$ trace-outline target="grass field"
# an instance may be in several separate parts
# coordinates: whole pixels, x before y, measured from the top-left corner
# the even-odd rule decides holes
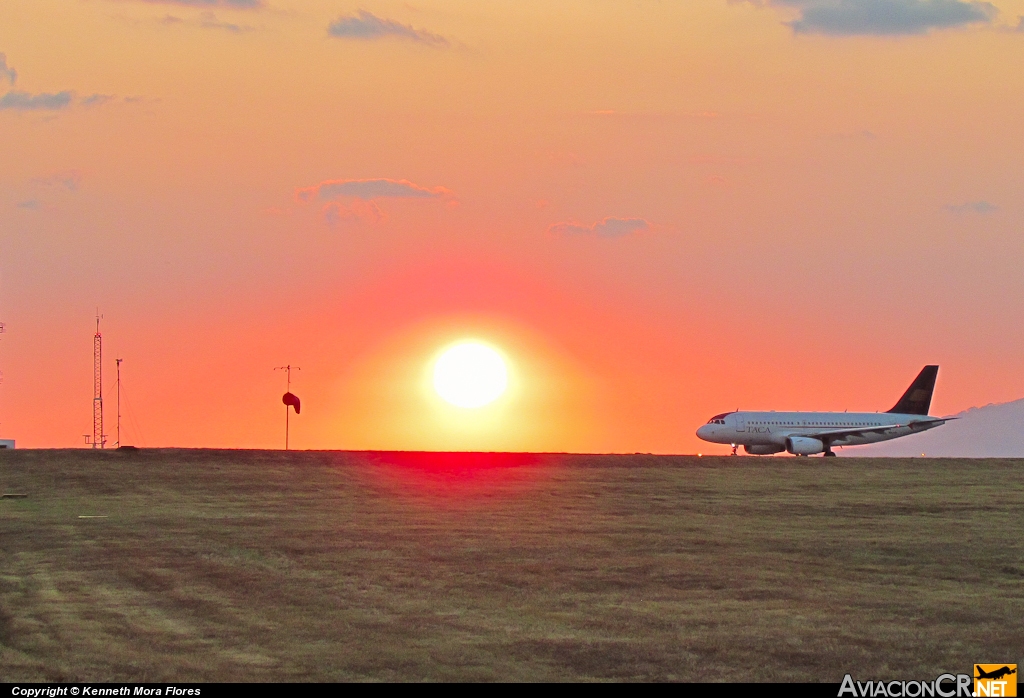
[[[0,452],[0,492],[29,496],[0,499],[0,680],[164,681],[273,680],[805,680],[838,682],[847,671],[857,678],[933,678],[941,672],[968,672],[973,662],[1024,662],[1024,460],[765,459],[632,456],[473,455],[177,450],[107,451],[18,451]]]

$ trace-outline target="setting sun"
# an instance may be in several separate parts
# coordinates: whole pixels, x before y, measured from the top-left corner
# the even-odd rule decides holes
[[[463,341],[445,350],[434,364],[433,385],[438,395],[447,402],[457,407],[468,409],[478,408],[493,402],[505,393],[508,383],[508,372],[502,356],[493,348],[477,341]]]

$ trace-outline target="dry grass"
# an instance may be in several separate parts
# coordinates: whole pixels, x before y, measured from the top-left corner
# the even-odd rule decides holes
[[[1024,461],[697,458],[634,456],[443,456],[353,453],[150,450],[136,452],[0,451],[0,492],[28,493],[27,499],[0,499],[0,676],[5,680],[494,680],[631,679],[838,681],[847,670],[860,678],[932,678],[942,671],[968,671],[972,662],[1024,662],[1019,626],[1024,613]]]

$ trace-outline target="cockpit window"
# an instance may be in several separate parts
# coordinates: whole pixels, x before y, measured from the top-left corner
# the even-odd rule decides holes
[[[725,417],[733,413],[723,413],[713,417],[709,420],[708,424],[720,424],[725,425]]]

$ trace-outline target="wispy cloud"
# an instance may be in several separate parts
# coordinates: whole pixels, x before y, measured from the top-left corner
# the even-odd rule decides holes
[[[853,141],[862,141],[866,140],[871,141],[878,139],[878,134],[871,130],[867,129],[862,130],[836,133],[834,137],[838,140]]]
[[[7,65],[6,55],[0,51],[0,79],[6,79],[12,87],[16,83],[18,75],[17,71]]]
[[[42,93],[34,94],[18,91],[11,91],[0,98],[0,110],[37,111],[56,111],[66,108],[71,104],[73,97],[73,91],[64,91],[57,93]]]
[[[697,165],[741,165],[750,164],[754,161],[750,158],[710,153],[702,153],[690,157],[690,162]]]
[[[20,187],[19,198],[15,204],[17,208],[32,211],[50,211],[55,210],[79,189],[82,178],[81,173],[76,170],[59,171],[29,179]]]
[[[219,20],[213,12],[202,12],[198,18],[190,19],[181,18],[171,15],[167,15],[159,21],[163,24],[168,25],[194,26],[199,28],[224,30],[234,33],[240,33],[253,31],[254,27],[247,25]]]
[[[650,112],[636,111],[622,111],[611,109],[601,109],[585,112],[586,116],[613,117],[624,119],[679,119],[694,120],[717,119],[722,116],[719,112],[710,110]]]
[[[80,100],[81,105],[87,107],[100,106],[109,102],[115,99],[114,95],[98,94],[95,94],[84,97]]]
[[[406,180],[380,179],[350,179],[348,180],[327,180],[311,187],[297,189],[295,194],[296,200],[304,203],[316,200],[327,201],[348,197],[365,200],[384,198],[450,198],[453,192],[443,187],[426,188]]]
[[[141,0],[144,2],[155,4],[166,4],[192,7],[209,8],[217,7],[231,9],[258,9],[263,8],[265,4],[263,0]]]
[[[423,30],[416,29],[409,25],[404,25],[392,20],[378,17],[364,10],[360,10],[354,15],[340,17],[328,25],[328,34],[333,37],[341,39],[364,40],[373,40],[388,37],[396,37],[436,46],[444,46],[449,45],[449,41],[442,36]]]
[[[548,230],[552,233],[566,235],[596,235],[600,237],[620,237],[629,235],[639,232],[649,230],[651,226],[649,222],[641,218],[623,218],[607,217],[600,221],[587,226],[576,222],[564,222],[551,225]]]
[[[23,111],[59,111],[70,107],[76,100],[76,93],[72,90],[64,90],[59,92],[49,93],[45,92],[35,93],[17,90],[11,90],[0,96],[0,110]],[[77,101],[82,106],[89,107],[102,105],[114,99],[114,96],[96,93],[87,96]],[[6,55],[0,52],[0,80],[7,79],[13,86],[19,76],[15,70],[7,65]]]
[[[81,174],[76,170],[57,172],[50,175],[35,178],[31,180],[32,184],[47,186],[60,186],[70,191],[76,191],[82,179]]]
[[[793,8],[800,12],[799,18],[787,23],[796,33],[812,33],[838,36],[871,35],[889,36],[926,34],[933,30],[963,27],[974,24],[988,24],[994,20],[999,11],[992,3],[974,0],[767,0],[767,3],[754,0],[754,4],[769,4],[776,7]]]
[[[323,209],[324,218],[328,225],[335,227],[347,223],[365,223],[374,224],[379,223],[387,219],[386,215],[374,201],[368,201],[357,200],[348,205],[337,202],[332,202],[326,205]]]
[[[982,215],[994,213],[999,210],[999,207],[987,201],[981,200],[978,201],[966,202],[962,204],[949,205],[944,208],[951,213],[959,215],[966,214],[978,214]]]

